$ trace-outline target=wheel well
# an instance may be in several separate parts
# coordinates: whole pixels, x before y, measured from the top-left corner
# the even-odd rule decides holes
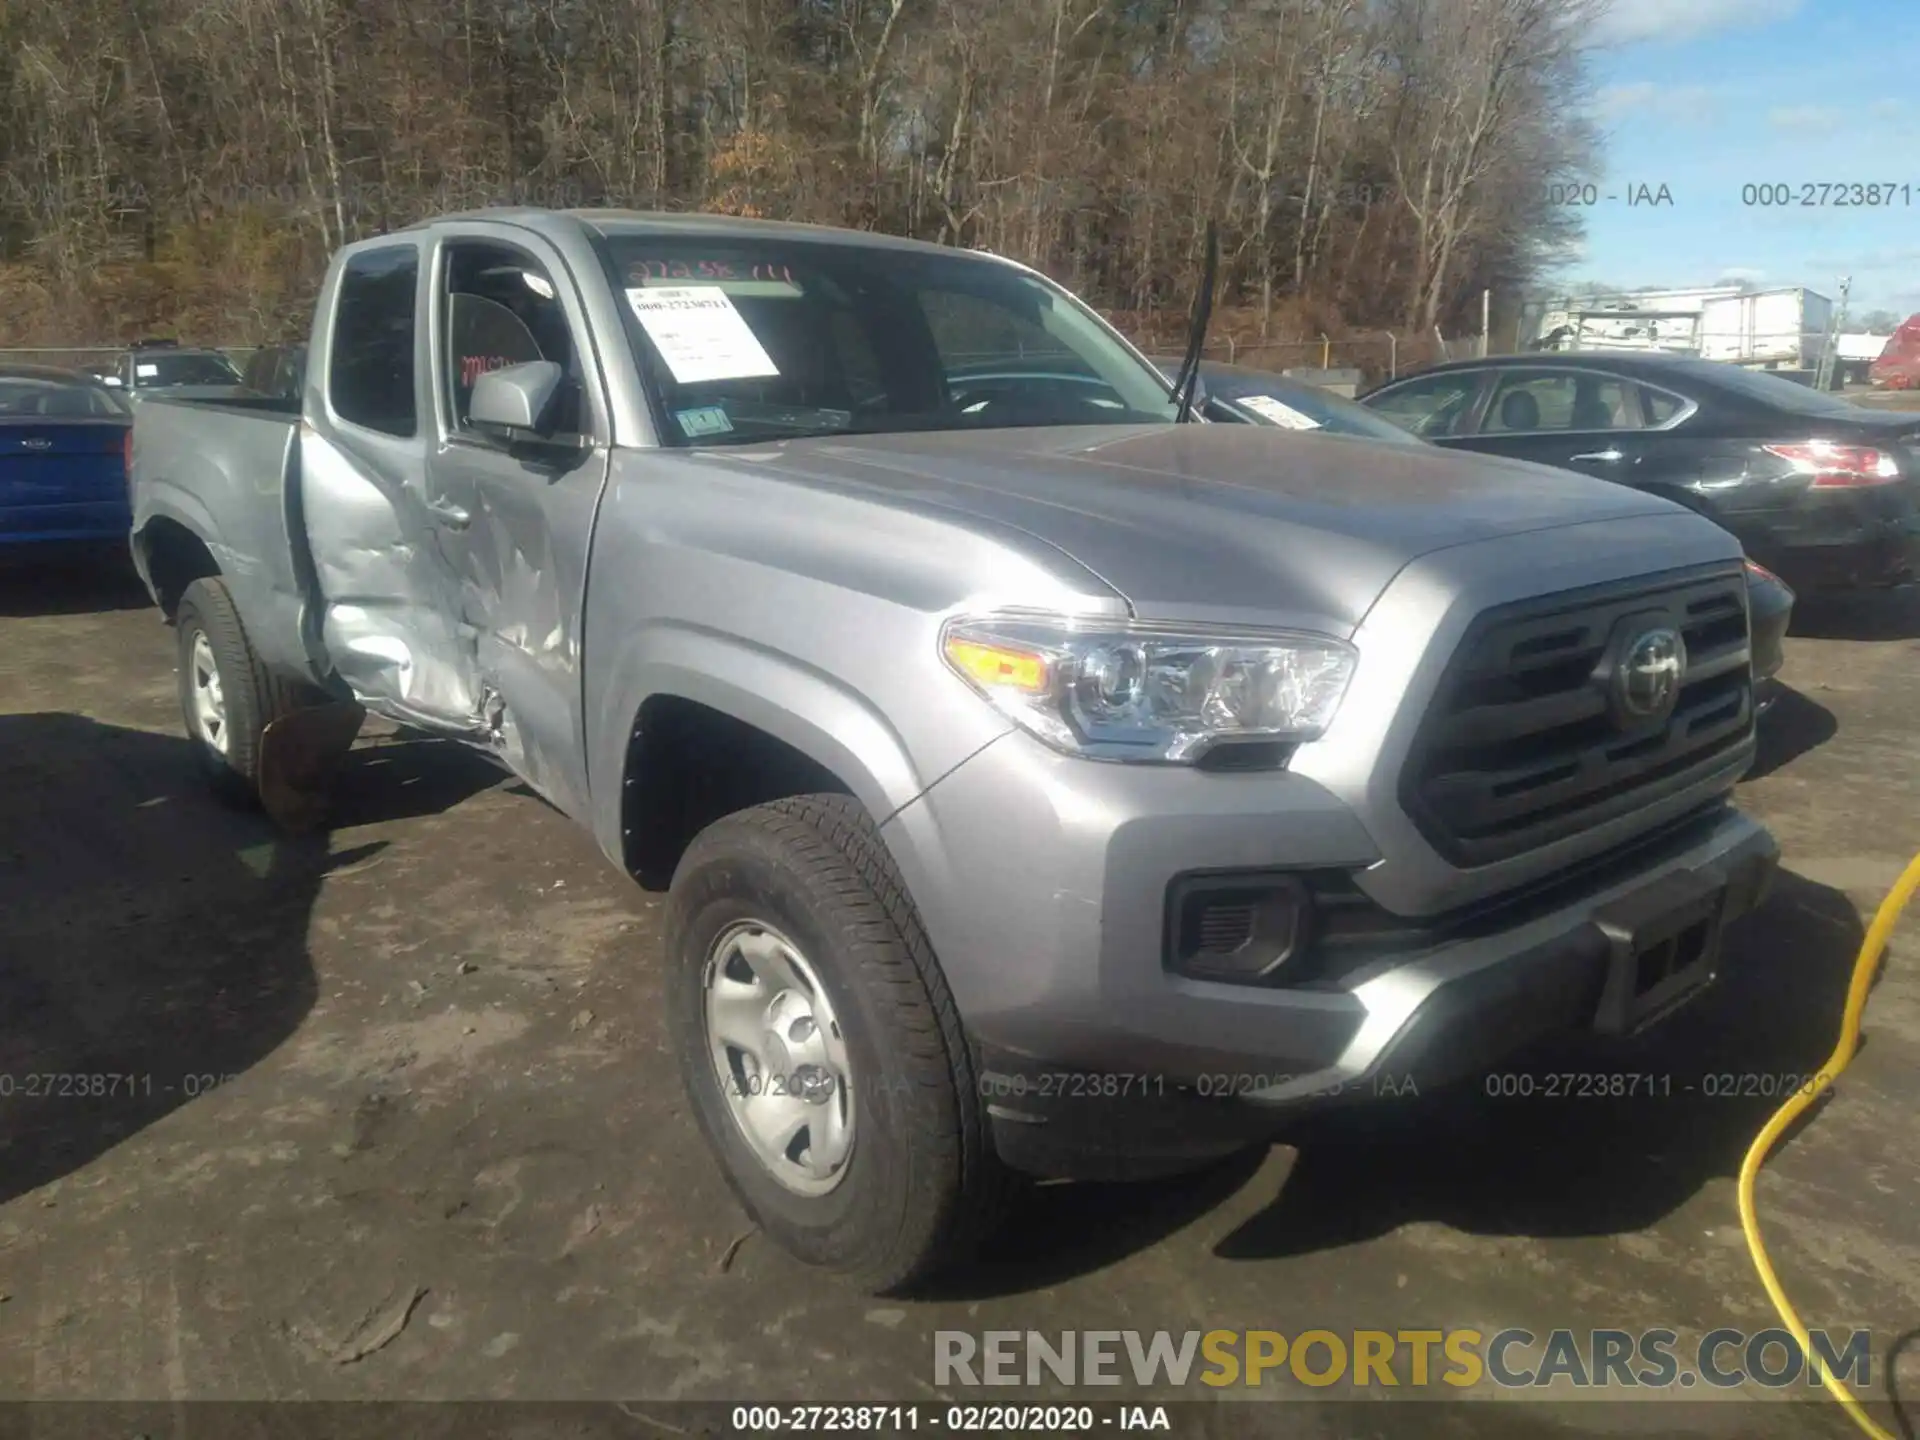
[[[688,844],[706,826],[725,815],[788,796],[817,793],[852,793],[837,775],[787,742],[721,711],[681,697],[656,695],[644,703],[630,737],[622,799],[622,843],[626,868],[648,889],[664,889]]]
[[[186,526],[168,518],[160,517],[150,521],[140,534],[140,541],[150,579],[160,606],[170,621],[185,590],[195,580],[218,576],[221,569],[206,544]]]

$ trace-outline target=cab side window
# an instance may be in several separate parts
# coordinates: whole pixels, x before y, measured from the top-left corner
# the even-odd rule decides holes
[[[1640,387],[1648,425],[1656,427],[1667,425],[1684,407],[1686,402],[1671,393],[1646,387]]]
[[[1369,401],[1369,407],[1410,433],[1426,438],[1438,438],[1462,434],[1480,384],[1481,372],[1465,371],[1412,380]]]
[[[581,363],[566,313],[551,276],[536,259],[515,247],[487,241],[456,241],[445,246],[440,302],[443,353],[441,383],[454,429],[472,434],[469,418],[474,388],[482,374],[520,364],[545,360],[559,364],[565,376],[551,421],[555,434],[576,435],[585,430]]]
[[[327,382],[329,401],[335,413],[349,422],[395,437],[412,437],[417,430],[414,378],[415,304],[419,264],[417,250],[411,245],[376,248],[355,254],[342,271],[333,322]]]
[[[1604,431],[1643,428],[1638,386],[1617,377],[1590,371],[1528,369],[1507,371],[1502,377],[1482,425],[1482,434],[1515,434],[1539,431]]]

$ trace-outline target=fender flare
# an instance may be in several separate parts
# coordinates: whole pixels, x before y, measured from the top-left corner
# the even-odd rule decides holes
[[[140,507],[134,517],[133,536],[136,550],[144,565],[148,533],[154,521],[164,520],[177,524],[195,536],[225,569],[228,550],[219,537],[219,528],[207,507],[187,489],[163,480],[143,481]]]
[[[622,813],[629,743],[645,702],[666,695],[708,706],[781,740],[836,775],[879,825],[923,793],[932,780],[917,771],[899,734],[870,701],[838,680],[792,656],[757,645],[733,635],[681,622],[654,622],[631,634],[590,717],[589,787],[593,797],[593,826],[602,849],[619,864],[623,852]]]

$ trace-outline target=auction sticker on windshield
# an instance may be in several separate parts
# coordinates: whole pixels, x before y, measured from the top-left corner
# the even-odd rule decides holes
[[[713,286],[694,286],[629,288],[626,293],[634,312],[678,384],[690,384],[710,381],[778,376],[779,371],[727,294]]]
[[[1239,398],[1238,403],[1276,425],[1288,428],[1303,429],[1321,428],[1320,422],[1272,397],[1265,395],[1247,395]]]
[[[675,418],[684,435],[691,438],[732,432],[733,426],[725,409],[717,406],[710,406],[674,411]]]

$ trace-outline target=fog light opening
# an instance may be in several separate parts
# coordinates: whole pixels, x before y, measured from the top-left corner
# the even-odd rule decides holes
[[[1311,896],[1305,884],[1293,875],[1243,875],[1186,878],[1176,882],[1170,906],[1170,965],[1176,972],[1195,978],[1248,982],[1272,976],[1306,948],[1312,910]]]

